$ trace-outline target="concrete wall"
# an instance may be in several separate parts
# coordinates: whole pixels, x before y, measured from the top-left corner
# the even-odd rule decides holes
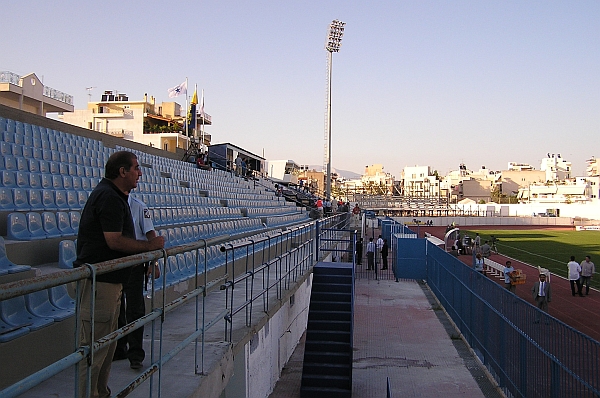
[[[283,368],[291,356],[307,326],[308,313],[312,283],[312,272],[299,286],[297,290],[281,300],[281,306],[274,311],[270,311],[263,321],[260,329],[250,333],[234,350],[234,372],[220,398],[244,398],[267,397],[273,390]]]

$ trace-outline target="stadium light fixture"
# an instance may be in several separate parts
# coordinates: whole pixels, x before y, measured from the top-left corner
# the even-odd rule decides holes
[[[327,142],[327,153],[326,190],[326,198],[331,200],[331,187],[332,183],[331,162],[331,86],[332,64],[332,53],[340,50],[342,38],[344,33],[345,23],[338,20],[333,20],[329,26],[328,35],[325,46],[327,52],[328,66],[328,70],[327,79],[328,83],[327,98],[327,116],[326,120]]]

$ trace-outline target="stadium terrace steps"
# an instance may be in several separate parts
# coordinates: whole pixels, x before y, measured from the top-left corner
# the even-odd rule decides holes
[[[353,272],[351,263],[318,263],[314,268],[312,288],[307,327],[303,369],[301,391],[302,397],[351,397],[352,389],[352,344],[353,322]]]

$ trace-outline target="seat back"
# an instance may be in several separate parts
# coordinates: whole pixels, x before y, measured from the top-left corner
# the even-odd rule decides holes
[[[47,238],[46,233],[43,227],[43,222],[41,214],[36,212],[29,212],[26,214],[27,224],[30,234],[30,239],[34,240]]]
[[[76,245],[74,241],[68,240],[62,240],[59,245],[59,267],[65,269],[69,269],[73,268],[73,262],[77,259],[76,249]]]
[[[51,212],[42,212],[42,218],[43,228],[46,233],[46,237],[50,238],[62,236],[62,232],[58,228],[57,223],[57,219],[55,213]]]

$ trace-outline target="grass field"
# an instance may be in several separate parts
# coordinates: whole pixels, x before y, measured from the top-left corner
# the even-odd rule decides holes
[[[586,255],[590,255],[597,268],[596,271],[600,273],[600,231],[569,231],[542,229],[538,230],[471,230],[465,231],[474,238],[476,232],[480,234],[482,243],[493,235],[498,239],[497,248],[500,253],[532,265],[547,268],[553,273],[565,277],[567,276],[567,265],[571,255],[575,256],[577,263],[583,261]],[[600,275],[594,275],[591,284],[595,287],[600,287]]]

